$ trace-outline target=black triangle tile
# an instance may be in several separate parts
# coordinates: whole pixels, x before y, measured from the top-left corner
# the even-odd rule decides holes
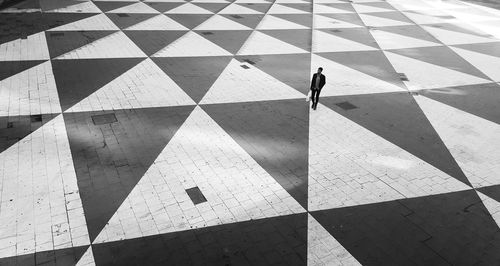
[[[274,16],[279,18],[284,19],[291,22],[299,24],[309,28],[313,27],[312,26],[312,16],[309,14],[271,14]]]
[[[313,217],[332,235],[363,265],[495,265],[500,259],[500,231],[474,190],[465,191],[365,205],[313,212]]]
[[[238,56],[236,58],[241,61],[246,61],[268,74],[301,92],[307,94],[309,90],[310,86],[311,57],[310,54],[282,54],[280,55],[272,55]]]
[[[48,122],[54,118],[59,114],[40,114],[38,115],[32,115],[10,116],[8,117],[4,116],[0,116],[0,153],[1,153],[33,132],[41,127]]]
[[[143,60],[145,58],[115,58],[113,59],[94,59],[72,60],[52,60],[53,71],[58,91],[59,98],[63,112],[90,95],[109,82],[122,74]]]
[[[35,60],[33,61],[5,61],[1,62],[0,67],[0,81],[31,68],[44,62],[46,61],[42,60]]]
[[[369,46],[378,49],[379,47],[377,43],[369,31],[365,28],[344,28],[342,29],[321,29],[321,31],[337,36],[343,38]]]
[[[184,2],[143,2],[158,11],[162,13],[166,12],[184,4],[186,3]]]
[[[3,5],[2,3],[2,8],[17,9],[21,10],[26,9],[40,9],[40,2],[35,0],[29,0],[27,1],[4,1]]]
[[[168,14],[168,16],[177,22],[190,29],[192,29],[196,27],[207,20],[213,15],[211,14]]]
[[[104,12],[106,12],[133,4],[137,2],[123,1],[94,1],[93,3],[100,9]]]
[[[309,107],[303,103],[304,99],[290,100],[224,104],[204,105],[202,108],[242,147],[293,197],[307,210],[308,153]]]
[[[265,13],[269,10],[272,5],[271,3],[267,4],[259,3],[238,3],[238,5],[263,13]]]
[[[11,265],[17,265],[21,266],[28,265],[76,265],[85,252],[89,246],[80,246],[78,247],[67,248],[54,250],[44,251],[12,257],[0,258],[0,265],[6,266]]]
[[[121,29],[124,29],[144,21],[153,17],[157,15],[158,14],[153,14],[131,13],[107,13],[106,15],[108,16],[113,23]]]
[[[221,15],[227,18],[244,25],[253,29],[259,24],[262,19],[263,19],[264,15],[258,14],[223,14]]]
[[[216,13],[220,11],[230,4],[231,3],[192,3],[195,5],[210,11],[214,13]]]
[[[193,106],[151,108],[109,111],[65,113],[64,117],[79,188],[90,237],[93,241],[158,156],[194,108]],[[97,120],[95,116],[107,115],[106,119]]]
[[[307,265],[307,214],[290,215],[256,220],[222,225],[211,227],[145,237],[120,241],[93,245],[93,253],[97,265],[303,265]]]
[[[500,57],[500,42],[492,42],[490,43],[484,43],[470,44],[456,45],[452,45],[454,46],[464,49],[492,56],[499,57]]]
[[[500,185],[496,185],[494,186],[490,186],[479,188],[477,190],[482,193],[495,200],[499,202],[500,202]]]
[[[367,13],[367,15],[388,19],[396,21],[409,23],[414,24],[414,22],[409,19],[399,11],[389,11],[387,12],[373,12]]]
[[[192,57],[160,58],[152,57],[153,61],[171,78],[197,103],[200,101],[231,60],[232,57],[223,56],[219,57]]]
[[[311,50],[311,43],[312,29],[294,29],[292,30],[259,30],[262,32],[266,33],[266,34],[283,41],[293,45],[310,52]]]
[[[433,42],[437,44],[440,44],[441,42],[435,38],[426,31],[421,28],[420,26],[416,25],[407,25],[403,26],[396,26],[382,27],[378,27],[375,29],[405,36],[422,40],[427,41]]]
[[[349,67],[384,81],[391,83],[404,89],[406,88],[399,75],[395,70],[382,51],[376,50],[378,51],[367,51],[345,52],[319,53],[317,54],[323,57]]]
[[[321,14],[319,15],[342,21],[360,26],[365,26],[364,22],[363,22],[357,13],[349,13],[345,14],[341,13],[342,14]]]
[[[195,31],[200,35],[221,47],[233,54],[236,54],[248,38],[252,32],[251,30],[218,30],[216,31]]]
[[[500,104],[500,85],[495,83],[491,83],[489,84],[484,84],[461,86],[428,90],[419,91],[419,94],[469,113],[488,120],[495,123],[500,124],[500,111],[498,107]]]
[[[312,4],[306,4],[298,3],[300,4],[292,3],[279,3],[282,5],[288,7],[293,8],[298,10],[307,12],[312,13],[312,10],[313,8]]]
[[[490,79],[467,61],[458,55],[452,50],[448,47],[444,46],[437,46],[435,47],[425,47],[391,50],[391,52],[425,62],[461,72],[488,80]]]
[[[51,59],[81,47],[116,32],[117,31],[52,31],[48,32],[45,32],[48,47]]]
[[[165,31],[153,30],[149,31],[145,30],[141,30],[135,31],[123,31],[131,40],[149,56],[157,52],[165,47],[185,34],[188,31]]]
[[[400,147],[458,180],[470,186],[470,183],[437,133],[432,126],[412,96],[405,92],[397,92],[393,93],[386,93],[362,95],[356,95],[333,97],[326,97],[322,99],[322,103],[340,114]],[[336,105],[341,102],[348,102],[358,107],[358,108],[347,111]]]
[[[95,13],[46,13],[34,12],[32,13],[3,13],[0,17],[0,44],[28,36],[37,33],[53,28],[76,21],[96,15]]]

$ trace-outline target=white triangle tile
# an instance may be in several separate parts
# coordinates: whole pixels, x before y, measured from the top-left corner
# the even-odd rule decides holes
[[[401,11],[405,11],[409,10],[413,11],[414,10],[425,10],[434,9],[430,3],[428,1],[424,0],[425,1],[419,0],[388,0],[387,2],[391,4],[392,6]]]
[[[122,58],[143,57],[147,57],[142,50],[135,45],[122,31],[117,32],[97,40],[91,43],[62,55],[55,59],[80,59],[103,58]]]
[[[49,30],[50,31],[87,31],[110,30],[120,30],[105,14],[100,14],[94,16],[77,21],[57,27]]]
[[[313,72],[319,66],[323,67],[323,72],[327,79],[326,85],[321,92],[321,96],[335,96],[348,95],[367,94],[406,91],[404,88],[398,86],[379,79],[343,65],[316,55],[312,55],[311,67]]]
[[[102,13],[102,12],[92,1],[56,1],[62,4],[57,6],[64,6],[66,7],[61,7],[46,9],[44,7],[43,12],[46,13]],[[55,1],[51,0],[53,5]],[[42,5],[42,1],[40,1],[40,5]]]
[[[442,46],[442,44],[428,41],[415,38],[398,34],[393,33],[377,29],[378,30],[372,30],[371,33],[374,38],[382,49],[400,49],[421,47]]]
[[[234,3],[239,4],[253,3],[268,4],[272,4],[271,2],[264,0],[237,0],[235,1],[234,2]]]
[[[436,38],[445,44],[449,45],[466,44],[478,43],[493,42],[498,41],[497,39],[493,38],[482,37],[470,34],[462,33],[438,28],[427,26],[423,26],[424,29],[430,33]]]
[[[350,23],[335,19],[327,17],[320,15],[314,15],[313,20],[314,18],[314,28],[318,29],[345,28],[358,28],[363,27],[356,24]]]
[[[285,3],[298,4],[307,4],[311,3],[306,1],[300,0],[277,0],[273,3],[281,4]]]
[[[271,54],[286,54],[305,53],[309,53],[304,50],[292,45],[270,36],[260,32],[254,31],[239,51],[237,55],[248,55]]]
[[[35,34],[27,36],[27,38],[25,39],[18,38],[18,39],[8,42],[0,44],[0,63],[3,61],[14,61],[37,60],[46,60],[50,59],[46,38],[44,32],[40,32]]]
[[[424,11],[419,11],[418,13],[412,12],[404,12],[402,13],[417,24],[431,24],[448,23],[452,23],[457,21],[457,19],[453,17],[445,18],[442,17],[449,15],[445,13],[439,12],[430,12],[426,10]]]
[[[497,177],[500,172],[500,153],[498,152],[500,148],[500,125],[490,121],[422,96],[416,96],[415,99],[431,123],[470,182],[475,187],[480,187],[500,184],[500,179]]]
[[[167,14],[212,14],[214,13],[210,11],[190,3],[187,3],[170,10],[164,13]]]
[[[350,13],[354,13],[354,12],[336,8],[324,5],[318,4],[314,4],[313,7],[313,13],[318,14],[318,13],[327,14],[337,14]]]
[[[252,29],[242,24],[238,23],[219,15],[215,15],[210,18],[194,29],[197,30],[248,30],[252,30]]]
[[[318,3],[331,4],[345,4],[346,2],[339,0],[315,0],[314,3]],[[279,1],[281,0],[276,0]],[[287,0],[283,0],[285,1]]]
[[[184,105],[195,105],[196,103],[169,77],[150,59],[148,58],[101,88],[65,112],[80,112],[110,110],[175,106]]]
[[[265,30],[286,29],[309,29],[309,28],[299,24],[283,19],[269,15],[266,15],[262,20],[256,29]]]
[[[500,82],[500,57],[496,57],[488,55],[467,50],[453,47],[449,47],[454,51],[490,78],[496,82]]]
[[[169,45],[152,56],[155,57],[185,57],[208,56],[228,56],[233,55],[222,48],[199,35],[194,32],[190,31],[180,38],[173,42]]]
[[[311,14],[308,12],[293,8],[278,4],[273,4],[273,6],[268,10],[267,14]]]
[[[232,3],[218,13],[219,14],[262,14],[262,13],[252,9],[233,3]]]
[[[310,112],[309,135],[309,172],[308,209],[311,211],[365,204],[458,191],[471,188],[464,184],[381,137],[330,109],[320,104],[316,111]]]
[[[470,7],[453,9],[446,10],[446,12],[462,21],[472,22],[481,21],[486,21],[496,19],[500,18],[499,17],[500,13],[495,14],[484,10],[482,10],[472,7],[468,6]]]
[[[0,243],[2,247],[1,257],[7,257],[70,247],[90,244],[89,237],[72,158],[64,121],[62,115],[59,115],[0,154],[0,177],[2,177],[2,198],[7,200],[2,201],[2,210],[0,214]],[[17,241],[21,235],[25,241]]]
[[[94,243],[104,242],[193,229],[297,213],[306,212],[277,182],[206,113],[200,107],[196,107],[119,208],[99,235]],[[190,199],[185,190],[197,186],[208,201],[195,205]],[[144,191],[148,191],[148,197],[143,196]],[[147,227],[156,229],[152,230],[143,230]]]
[[[386,51],[384,53],[398,73],[403,73],[408,77],[409,81],[405,81],[405,83],[410,90],[430,89],[464,85],[468,85],[486,83],[491,83],[491,81],[460,72],[440,66],[418,60]]]
[[[470,22],[470,24],[482,32],[489,34],[494,37],[500,40],[500,19],[494,19],[496,20],[480,21],[474,22]]]
[[[493,219],[500,228],[500,202],[497,201],[478,191],[476,191],[478,195],[481,199],[484,205],[488,211],[491,215]]]
[[[359,14],[360,17],[366,26],[379,27],[396,26],[413,25],[413,24],[405,22],[401,22],[401,21],[384,18],[378,17],[379,16],[374,16],[367,14]]]
[[[93,254],[92,246],[90,246],[80,259],[75,266],[96,266]]]
[[[33,115],[45,113],[60,113],[61,111],[56,84],[53,75],[51,62],[48,61],[0,81],[0,116],[4,117],[6,116]]]
[[[357,265],[362,266],[338,241],[312,216],[308,213],[307,254],[307,265],[312,266],[341,265],[350,265],[352,266]]]
[[[355,4],[351,4],[358,13],[363,13],[382,12],[388,12],[393,11],[395,10],[382,8],[366,5],[353,3]]]
[[[377,49],[363,44],[346,39],[322,31],[316,30],[313,33],[312,47],[312,51],[316,53],[327,52],[335,52],[358,51],[372,51]]]
[[[112,10],[106,13],[134,13],[155,14],[159,14],[160,12],[147,5],[142,2],[137,2],[139,3],[136,3]]]
[[[164,15],[161,14],[156,16],[139,23],[127,28],[126,30],[166,30],[190,30],[179,23],[168,17]]]
[[[241,63],[233,59],[221,74],[200,102],[202,104],[240,102],[261,101],[286,99],[301,98],[306,98],[303,94],[255,67],[246,63]],[[246,68],[242,68],[243,64]]]

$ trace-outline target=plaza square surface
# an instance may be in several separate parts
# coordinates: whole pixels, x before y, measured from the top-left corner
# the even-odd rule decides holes
[[[0,10],[0,265],[500,265],[500,11],[493,1],[417,0],[192,0],[96,1],[78,0],[26,0]],[[305,101],[312,75],[321,66],[327,79],[316,111]]]

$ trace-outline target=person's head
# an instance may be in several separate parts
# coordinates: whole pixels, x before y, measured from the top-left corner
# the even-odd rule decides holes
[[[322,67],[319,67],[317,71],[318,74],[322,74],[321,73],[323,69]]]

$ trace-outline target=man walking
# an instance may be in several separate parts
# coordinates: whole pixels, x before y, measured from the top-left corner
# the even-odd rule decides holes
[[[322,67],[319,67],[317,71],[313,76],[311,83],[311,87],[310,89],[312,93],[311,94],[312,104],[311,108],[315,110],[316,110],[318,102],[319,102],[319,97],[321,90],[325,84],[326,83],[326,79],[325,75],[321,74],[323,69]]]

